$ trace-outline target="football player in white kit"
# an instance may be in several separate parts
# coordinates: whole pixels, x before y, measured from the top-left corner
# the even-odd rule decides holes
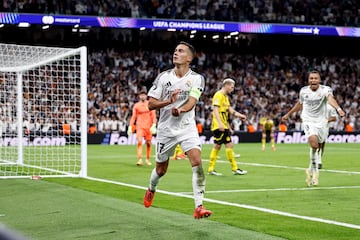
[[[174,153],[175,147],[179,144],[189,159],[193,171],[192,182],[195,205],[194,218],[197,219],[210,216],[212,212],[204,208],[203,203],[205,188],[205,176],[202,164],[201,153],[201,144],[196,125],[195,118],[195,106],[203,91],[205,84],[203,76],[191,70],[190,65],[195,55],[195,50],[193,46],[186,42],[180,42],[176,47],[173,56],[173,60],[174,68],[160,73],[155,80],[153,85],[148,93],[149,99],[149,110],[159,109],[160,113],[158,123],[156,146],[156,166],[153,170],[150,177],[150,185],[144,197],[144,206],[149,208],[152,204],[156,188],[160,179],[167,171],[169,159]]]
[[[330,87],[320,84],[321,79],[319,71],[310,71],[308,78],[309,85],[301,88],[299,95],[299,100],[291,110],[282,117],[283,121],[287,120],[292,113],[302,110],[301,115],[305,135],[308,139],[310,146],[310,164],[308,169],[306,169],[306,180],[307,186],[317,186],[319,182],[319,159],[321,158],[321,154],[320,150],[328,135],[328,122],[327,103],[328,103],[335,108],[340,117],[345,116],[345,113],[338,104],[333,95],[333,91]]]

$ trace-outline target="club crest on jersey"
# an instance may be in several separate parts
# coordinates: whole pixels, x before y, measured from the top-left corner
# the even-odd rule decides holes
[[[187,87],[191,87],[191,81],[189,80],[187,80],[185,84],[186,84]]]

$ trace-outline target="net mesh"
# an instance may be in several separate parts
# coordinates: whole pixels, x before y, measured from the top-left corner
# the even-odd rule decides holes
[[[69,49],[8,45],[0,44],[0,130],[1,136],[0,149],[0,176],[32,176],[37,175],[44,176],[79,175],[81,168],[81,135],[80,131],[81,119],[80,99],[81,89],[81,74],[80,70],[81,64],[80,52],[45,63],[48,58],[52,59],[69,51]],[[13,72],[7,68],[21,67],[26,70]],[[21,92],[18,87],[19,75],[22,80]],[[26,66],[36,65],[37,61],[43,64],[27,69]],[[21,98],[20,109],[18,107],[19,93]],[[18,140],[21,134],[22,140]],[[18,121],[21,115],[22,120]],[[19,128],[22,130],[19,135]],[[7,69],[3,71],[2,67]],[[19,109],[22,111],[20,115]]]

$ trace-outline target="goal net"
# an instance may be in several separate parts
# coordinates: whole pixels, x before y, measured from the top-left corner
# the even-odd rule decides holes
[[[87,51],[85,46],[75,49],[5,44],[0,44],[0,174],[0,178],[55,177],[87,177],[87,97],[86,91],[87,79]]]

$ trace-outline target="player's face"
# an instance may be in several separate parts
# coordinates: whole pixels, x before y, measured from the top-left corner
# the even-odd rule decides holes
[[[147,98],[147,95],[145,94],[140,94],[139,97],[140,101],[144,102]]]
[[[308,82],[310,87],[312,91],[316,91],[319,87],[320,83],[320,77],[319,73],[310,73],[308,78]]]
[[[175,49],[174,51],[173,58],[173,63],[176,64],[174,65],[179,64],[179,65],[187,63],[188,65],[192,60],[192,55],[188,47],[189,46],[187,46],[183,44],[179,44]]]
[[[234,84],[227,84],[226,86],[226,90],[228,94],[232,93],[234,90]]]

